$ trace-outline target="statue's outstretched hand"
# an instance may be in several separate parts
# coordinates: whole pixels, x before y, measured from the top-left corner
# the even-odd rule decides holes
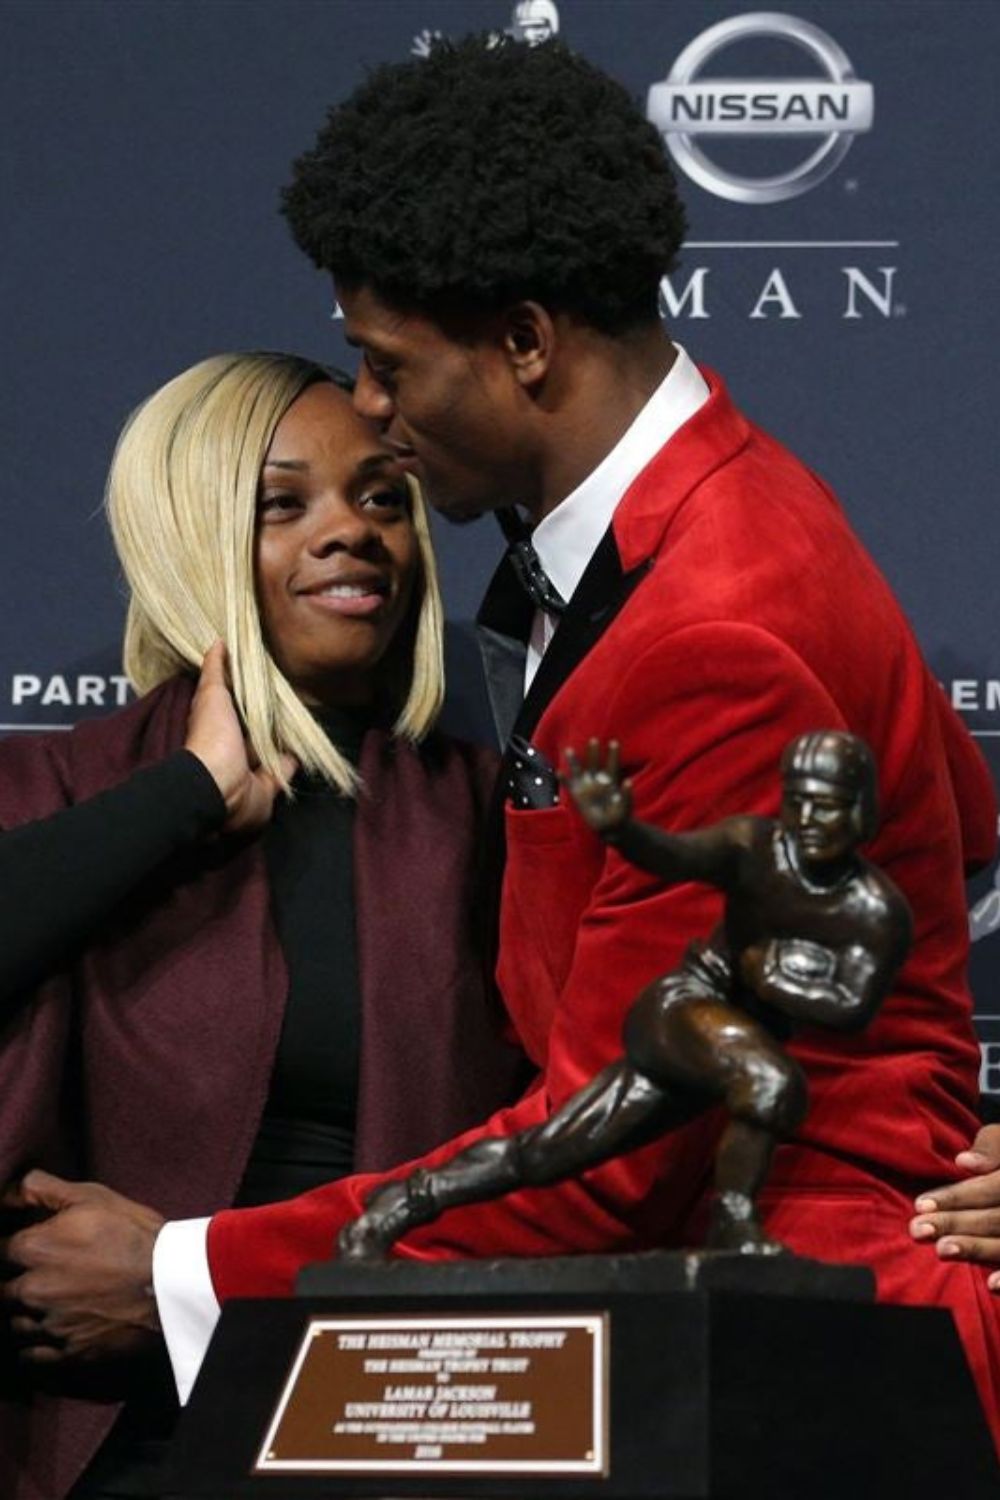
[[[564,758],[566,767],[562,780],[581,815],[592,830],[603,837],[612,837],[622,829],[630,817],[632,802],[630,781],[621,779],[619,768],[619,745],[617,741],[608,742],[606,761],[602,759],[602,748],[598,739],[594,738],[588,742],[583,766],[572,749],[566,749]]]

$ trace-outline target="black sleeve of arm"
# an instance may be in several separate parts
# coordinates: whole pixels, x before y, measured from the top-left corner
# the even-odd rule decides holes
[[[173,852],[223,826],[225,803],[210,774],[193,754],[182,750],[154,767],[138,771],[116,787],[38,821],[0,833],[0,1008],[39,982],[106,917],[129,891]]]

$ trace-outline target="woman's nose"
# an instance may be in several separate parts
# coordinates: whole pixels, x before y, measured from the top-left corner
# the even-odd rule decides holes
[[[313,509],[313,523],[307,544],[312,555],[322,557],[338,550],[361,552],[371,549],[378,544],[378,530],[370,513],[357,507],[345,498],[333,497]]]

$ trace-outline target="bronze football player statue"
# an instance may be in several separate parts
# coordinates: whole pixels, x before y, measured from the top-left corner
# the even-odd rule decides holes
[[[630,819],[631,790],[618,773],[618,746],[612,741],[605,761],[597,741],[590,741],[584,766],[568,751],[565,785],[588,825],[631,862],[671,883],[695,881],[714,885],[726,894],[722,919],[707,941],[692,943],[677,968],[650,983],[637,997],[624,1022],[624,1053],[541,1124],[511,1136],[483,1140],[435,1170],[421,1169],[372,1193],[361,1216],[344,1227],[339,1238],[340,1259],[377,1260],[406,1232],[452,1207],[503,1195],[514,1188],[552,1184],[642,1145],[720,1102],[730,1115],[717,1150],[708,1247],[767,1255],[783,1248],[763,1234],[755,1205],[777,1141],[794,1133],[807,1109],[804,1073],[779,1044],[798,1024],[858,1031],[874,1016],[908,951],[912,925],[909,908],[893,882],[856,852],[878,825],[875,763],[864,741],[844,732],[806,733],[789,744],[782,758],[783,793],[779,819],[736,815],[704,830],[672,834]]]

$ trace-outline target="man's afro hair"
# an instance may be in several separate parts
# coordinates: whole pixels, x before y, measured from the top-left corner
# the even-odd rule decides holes
[[[672,267],[685,230],[685,218],[659,136],[621,85],[556,41],[530,48],[506,38],[473,37],[435,45],[427,59],[380,66],[345,103],[331,109],[314,149],[297,160],[282,204],[296,241],[314,262],[350,285],[369,284],[392,303],[430,310],[451,300],[490,310],[522,297],[535,298],[554,311],[569,311],[612,335],[656,318],[659,281]]]

